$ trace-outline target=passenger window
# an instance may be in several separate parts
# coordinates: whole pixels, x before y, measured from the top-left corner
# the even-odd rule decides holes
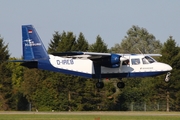
[[[136,65],[140,64],[140,59],[136,58],[138,59],[131,59],[132,65]]]

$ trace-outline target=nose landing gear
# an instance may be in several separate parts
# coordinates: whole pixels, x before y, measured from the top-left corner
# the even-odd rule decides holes
[[[169,71],[166,75],[165,80],[165,82],[169,82],[171,73]]]

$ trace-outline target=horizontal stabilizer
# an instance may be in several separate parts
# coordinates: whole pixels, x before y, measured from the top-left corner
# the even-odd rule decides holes
[[[10,60],[7,62],[21,62],[19,63],[28,62],[37,62],[37,60]]]
[[[17,62],[22,63],[19,65],[29,68],[38,68],[38,61],[36,60],[10,60],[7,62]]]

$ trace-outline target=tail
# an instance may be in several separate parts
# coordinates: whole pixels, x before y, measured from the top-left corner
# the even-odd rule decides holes
[[[32,60],[45,59],[49,58],[48,54],[38,34],[35,29],[32,25],[23,25],[22,28],[22,36],[23,52],[23,59],[26,60]]]

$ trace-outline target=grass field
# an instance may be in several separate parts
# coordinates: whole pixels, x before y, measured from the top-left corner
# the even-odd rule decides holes
[[[0,120],[180,120],[180,112],[0,112]]]

